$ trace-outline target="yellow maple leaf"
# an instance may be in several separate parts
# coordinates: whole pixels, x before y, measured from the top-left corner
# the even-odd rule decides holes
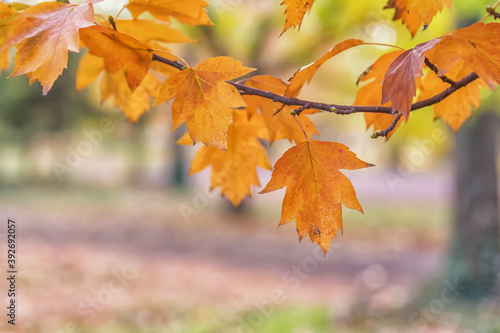
[[[154,98],[158,97],[160,82],[154,75],[148,72],[137,88],[132,92],[128,85],[125,72],[122,69],[114,73],[106,72],[103,58],[95,56],[89,53],[87,53],[81,58],[77,72],[76,79],[76,89],[81,90],[88,86],[101,75],[100,89],[101,93],[101,101],[103,102],[109,99],[113,99],[113,105],[122,109],[124,113],[132,122],[136,122],[143,113],[150,110],[151,106],[150,97]]]
[[[233,110],[233,122],[228,128],[228,145],[226,153],[217,147],[211,147],[203,146],[199,149],[191,163],[191,168],[189,175],[199,172],[211,165],[210,190],[220,186],[221,193],[229,199],[234,206],[238,206],[246,195],[251,196],[251,185],[260,186],[256,168],[259,167],[264,169],[271,170],[271,166],[265,149],[258,140],[257,136],[257,132],[263,124],[260,115],[255,115],[248,119],[247,111],[237,110]],[[184,135],[181,142],[185,144],[190,142]]]
[[[319,134],[311,120],[307,116],[306,110],[294,119],[290,112],[292,108],[262,97],[250,95],[244,95],[243,98],[247,104],[247,109],[251,115],[260,110],[265,121],[265,126],[269,132],[269,139],[272,145],[274,140],[285,139],[299,143],[306,140],[302,128],[306,134],[309,140],[313,134]],[[267,75],[255,76],[246,81],[245,85],[266,91],[269,91],[279,95],[283,95],[288,85],[277,78]],[[275,112],[281,109],[278,113]]]
[[[395,12],[393,20],[401,19],[413,36],[415,36],[420,26],[424,23],[424,29],[430,24],[435,15],[442,11],[445,5],[451,9],[452,0],[388,0],[388,2],[384,9],[389,9],[394,8]]]
[[[215,146],[225,150],[227,146],[227,128],[232,120],[232,110],[246,105],[236,88],[224,81],[240,77],[254,70],[243,66],[240,62],[228,57],[208,58],[193,68],[187,68],[166,79],[162,85],[159,96],[154,105],[162,103],[175,98],[172,108],[172,131],[186,121],[188,131],[194,142],[202,142],[208,146]]]
[[[205,7],[209,5],[206,1],[200,0],[130,0],[126,7],[127,7],[132,14],[134,18],[136,18],[146,11],[150,12],[156,18],[170,23],[171,16],[180,22],[192,25],[214,25],[208,16]]]
[[[166,43],[189,43],[194,42],[194,40],[186,36],[180,31],[171,27],[167,24],[157,22],[150,20],[144,20],[136,19],[134,20],[116,20],[115,23],[117,30],[122,33],[130,36],[144,43],[148,43],[152,41],[158,41]]]
[[[79,52],[79,29],[95,25],[93,4],[103,0],[87,0],[79,5],[73,5],[56,2],[44,2],[28,8],[12,20],[13,25],[0,51],[2,52],[13,46],[17,46],[18,50],[15,57],[15,67],[11,76],[26,74],[30,79],[30,83],[37,80],[42,84],[44,95],[49,91],[57,78],[67,66],[68,56],[68,51]]]
[[[102,58],[104,62],[104,66],[105,70],[111,73],[115,73],[121,70],[124,70],[129,88],[132,92],[137,88],[147,73],[152,60],[153,52],[146,44],[142,43],[134,38],[110,28],[102,26],[94,26],[80,30],[80,36],[82,41],[89,49],[89,53]]]
[[[275,164],[271,179],[267,185],[260,193],[267,193],[287,187],[282,207],[280,226],[295,220],[300,241],[309,234],[310,239],[320,245],[326,256],[332,239],[337,236],[337,231],[343,231],[342,214],[342,205],[363,212],[362,208],[356,196],[355,190],[347,177],[341,173],[339,169],[353,170],[372,166],[358,158],[347,146],[334,142],[312,141],[305,141],[288,150]]]
[[[371,81],[359,88],[356,95],[356,98],[353,104],[356,105],[365,105],[369,106],[374,105],[381,105],[382,95],[382,84],[384,76],[391,63],[401,54],[405,51],[397,50],[383,55],[373,63],[370,69],[359,81],[362,82],[371,80]],[[384,114],[382,113],[367,113],[363,113],[368,130],[372,125],[374,130],[383,130],[389,127],[394,120],[395,115]],[[396,128],[401,124],[402,120],[399,120],[394,130],[389,133],[387,137],[388,139],[394,133]],[[386,106],[390,106],[390,102],[383,105]]]
[[[303,19],[306,13],[309,11],[315,0],[284,0],[281,4],[286,6],[285,13],[286,16],[285,23],[282,34],[290,28],[292,27],[296,27],[300,28]]]

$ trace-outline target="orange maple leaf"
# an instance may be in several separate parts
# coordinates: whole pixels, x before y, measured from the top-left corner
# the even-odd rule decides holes
[[[486,85],[482,80],[478,79],[461,88],[440,102],[433,105],[435,118],[441,118],[456,132],[462,125],[472,114],[472,106],[478,109],[481,102],[481,98],[479,88],[480,85]],[[418,100],[423,100],[431,97],[450,87],[450,85],[442,81],[434,72],[429,70],[422,80],[421,89]],[[455,66],[454,68],[447,72],[447,77],[456,81],[462,78],[472,72],[469,66],[462,61]]]
[[[438,68],[440,74],[445,74],[463,60],[470,67],[492,90],[496,84],[500,83],[500,23],[493,22],[488,24],[481,23],[477,23],[468,27],[456,30],[441,37],[441,41],[437,44],[430,59]]]
[[[208,58],[193,68],[187,68],[166,79],[162,85],[159,96],[154,106],[176,97],[172,107],[172,131],[186,121],[188,131],[194,142],[200,141],[209,146],[215,146],[225,150],[227,146],[227,128],[232,120],[232,110],[246,105],[236,88],[224,81],[240,77],[254,70],[243,66],[240,62],[228,57]]]
[[[391,63],[401,54],[405,51],[397,50],[383,55],[373,63],[368,72],[359,79],[360,82],[372,80],[358,89],[354,103],[354,105],[365,105],[369,106],[374,105],[381,105],[382,95],[382,84],[384,76]],[[372,125],[374,130],[383,130],[389,127],[392,123],[396,115],[392,115],[381,113],[367,113],[363,113],[368,130]],[[400,119],[393,130],[388,134],[387,139],[391,137],[403,120]],[[384,105],[386,106],[390,106],[390,101]]]
[[[315,0],[285,0],[280,4],[286,6],[285,13],[286,16],[285,23],[283,30],[281,34],[282,34],[292,27],[296,27],[300,28],[303,19],[306,13],[309,11]]]
[[[265,127],[269,132],[269,139],[271,144],[276,140],[284,138],[299,143],[306,140],[303,131],[306,133],[308,139],[310,139],[312,134],[319,134],[311,120],[307,116],[307,111],[302,112],[299,116],[293,117],[291,114],[292,107],[288,106],[284,106],[280,103],[273,102],[272,100],[257,96],[244,95],[243,98],[247,105],[247,109],[251,115],[260,110],[265,121]],[[288,85],[277,78],[267,75],[255,76],[246,81],[245,85],[266,91],[272,92],[279,95],[283,95]]]
[[[286,96],[293,97],[297,96],[300,92],[303,86],[307,83],[309,83],[321,65],[331,58],[344,51],[353,47],[360,45],[365,44],[364,42],[358,39],[348,39],[338,43],[319,59],[312,63],[299,69],[290,80],[290,83],[286,90]]]
[[[120,70],[124,70],[129,88],[133,92],[141,82],[147,73],[152,60],[153,52],[146,44],[140,42],[134,38],[110,28],[102,26],[94,26],[79,30],[82,42],[89,48],[89,53],[102,58],[104,62],[104,69],[111,73],[115,73]]]
[[[12,20],[13,25],[0,51],[2,52],[13,46],[19,46],[15,58],[15,67],[11,76],[26,74],[30,79],[30,83],[38,80],[43,87],[43,95],[47,94],[57,78],[67,66],[68,56],[68,51],[79,52],[79,29],[95,25],[93,4],[103,0],[87,0],[79,5],[71,5],[66,3],[52,2],[44,2],[26,9]]]
[[[416,79],[423,76],[423,68],[425,57],[424,52],[429,51],[439,42],[439,38],[434,39],[420,44],[414,48],[406,51],[399,55],[390,65],[384,77],[382,88],[382,105],[392,100],[392,107],[393,113],[398,113],[404,115],[407,121],[411,108],[412,102],[417,90]]]
[[[160,81],[153,75],[148,72],[137,88],[132,92],[129,87],[125,73],[122,69],[114,73],[105,72],[105,66],[103,58],[98,57],[86,52],[81,58],[77,72],[76,79],[76,89],[79,90],[83,89],[89,85],[101,75],[100,89],[101,93],[101,103],[112,98],[114,106],[121,108],[124,113],[132,122],[136,122],[143,113],[150,110],[151,106],[150,97],[157,98],[160,86]]]
[[[442,11],[443,7],[446,6],[451,9],[452,0],[388,0],[388,2],[384,9],[389,9],[394,8],[395,12],[393,20],[401,19],[413,36],[417,33],[419,27],[424,23],[424,29],[430,24],[435,15]]]
[[[260,115],[254,115],[249,119],[246,111],[233,110],[233,122],[228,128],[228,147],[226,152],[216,147],[212,147],[202,146],[196,154],[191,163],[191,168],[189,175],[199,172],[211,165],[210,190],[220,186],[221,193],[229,199],[234,206],[238,206],[246,195],[251,196],[251,185],[260,186],[256,168],[259,167],[267,170],[271,169],[266,150],[258,140],[257,133],[263,125],[263,121]],[[188,142],[184,136],[180,143]]]
[[[214,25],[207,15],[205,7],[209,5],[206,1],[200,0],[131,0],[126,6],[129,10],[134,18],[136,18],[146,11],[150,12],[155,18],[168,22],[170,22],[171,17],[173,17],[182,23],[193,25]]]
[[[288,150],[275,164],[271,179],[267,185],[260,193],[266,193],[287,187],[283,203],[280,226],[295,220],[300,241],[308,235],[312,241],[318,243],[326,255],[332,240],[337,234],[337,230],[343,230],[341,205],[363,212],[362,208],[356,196],[355,190],[347,177],[341,173],[339,169],[353,170],[368,167],[372,165],[357,158],[355,154],[345,145],[334,142],[312,141],[305,141]]]

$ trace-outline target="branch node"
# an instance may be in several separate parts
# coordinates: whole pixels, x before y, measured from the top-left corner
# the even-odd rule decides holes
[[[402,115],[403,114],[398,114],[395,118],[394,120],[388,128],[384,130],[376,132],[374,132],[371,136],[372,139],[375,139],[379,137],[387,137],[392,130],[394,130],[395,127],[400,119]]]
[[[305,105],[295,110],[291,110],[297,115],[299,115],[305,110],[311,108],[311,105],[308,103],[305,104]]]
[[[500,13],[497,12],[492,6],[488,5],[486,8],[486,11],[496,19],[499,19],[500,17]]]
[[[111,25],[116,32],[117,30],[115,20],[113,16],[112,15],[108,15],[107,19],[108,21]]]

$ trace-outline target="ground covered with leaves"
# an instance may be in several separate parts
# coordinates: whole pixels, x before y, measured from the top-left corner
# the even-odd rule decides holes
[[[217,332],[336,332],[399,332],[403,329],[409,332],[461,332],[463,327],[477,327],[481,315],[464,315],[452,304],[423,325],[411,325],[411,315],[418,311],[418,319],[426,318],[419,311],[426,309],[439,292],[425,292],[425,281],[432,281],[442,266],[446,256],[447,226],[443,221],[446,213],[429,202],[387,210],[368,203],[367,218],[353,218],[346,234],[335,240],[327,257],[307,239],[300,246],[292,232],[277,229],[273,217],[276,204],[251,215],[220,214],[225,204],[216,198],[211,206],[186,220],[179,213],[178,207],[193,200],[192,192],[182,196],[159,192],[132,190],[115,191],[111,190],[10,189],[2,191],[0,210],[18,222],[19,273],[18,332]],[[397,222],[401,215],[410,216],[403,224]],[[435,230],[429,234],[427,226],[432,226]],[[421,223],[422,219],[428,219],[425,228]],[[489,328],[495,323],[490,315]]]

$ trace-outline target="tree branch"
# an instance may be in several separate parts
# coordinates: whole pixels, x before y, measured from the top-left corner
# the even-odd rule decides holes
[[[455,83],[455,81],[451,80],[451,79],[444,75],[439,75],[439,71],[436,65],[431,62],[426,56],[425,59],[425,64],[444,82],[450,84],[452,87]]]
[[[384,130],[373,133],[371,137],[375,139],[379,137],[387,137],[390,132],[395,128],[398,122],[402,116],[402,114],[398,114],[395,118],[394,120],[388,128]]]
[[[376,106],[340,105],[309,101],[285,96],[243,85],[244,84],[228,81],[226,82],[237,88],[241,95],[250,95],[259,96],[289,106],[297,106],[296,115],[306,109],[314,109],[345,115],[362,112],[393,114],[392,107]],[[412,104],[411,111],[417,110],[440,102],[456,91],[479,78],[474,71],[460,80],[455,82],[448,88],[432,97]],[[167,59],[154,54],[152,60],[162,62],[180,70],[186,69],[182,62]]]

